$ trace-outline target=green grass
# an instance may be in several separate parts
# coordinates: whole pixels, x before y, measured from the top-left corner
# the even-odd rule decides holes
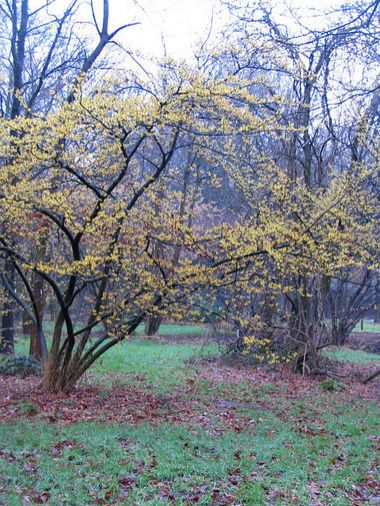
[[[183,324],[161,324],[159,328],[158,335],[163,336],[181,336],[202,335],[206,335],[209,330],[205,325]],[[137,329],[137,334],[144,334],[144,326],[140,325]]]
[[[178,336],[205,335],[209,334],[212,328],[202,324],[174,324],[170,323],[166,324],[165,323],[160,325],[158,333],[159,336]],[[47,336],[52,335],[54,328],[54,322],[49,320],[45,320],[43,324],[44,331]],[[144,334],[144,325],[140,324],[136,330],[136,334],[140,335]],[[99,326],[94,327],[94,332],[98,331],[101,332],[103,327]],[[18,333],[19,337],[22,337],[19,331]]]
[[[329,357],[339,361],[354,363],[359,364],[380,363],[380,355],[366,352],[358,350],[353,350],[348,348],[340,347],[342,348],[335,347],[331,347],[324,353]]]
[[[357,401],[348,403],[342,390],[331,391],[321,388],[304,398],[288,396],[281,386],[269,382],[259,387],[244,379],[239,383],[231,383],[222,377],[220,382],[211,382],[197,374],[207,365],[196,360],[218,353],[216,346],[191,343],[166,343],[143,339],[133,339],[113,348],[95,365],[89,376],[92,382],[107,383],[106,390],[114,383],[134,383],[140,388],[154,394],[175,394],[191,380],[192,388],[189,399],[197,401],[196,408],[201,414],[220,401],[236,402],[235,416],[243,420],[242,430],[226,430],[221,407],[203,428],[193,422],[178,424],[163,422],[159,425],[82,422],[66,427],[42,421],[26,401],[19,412],[36,417],[34,422],[23,420],[0,424],[0,504],[20,505],[28,501],[48,500],[49,505],[77,505],[108,504],[143,505],[237,504],[252,505],[282,505],[297,504],[308,506],[317,500],[322,504],[334,506],[349,506],[352,502],[352,488],[365,481],[376,460],[375,436],[378,432],[378,408],[370,403]],[[327,352],[338,359],[366,363],[379,360],[377,355],[344,349],[338,349]],[[19,353],[26,350],[26,342],[20,339],[17,345]]]
[[[144,339],[125,342],[112,348],[104,357],[94,365],[93,371],[100,375],[109,373],[116,374],[118,383],[124,381],[133,382],[135,377],[144,378],[144,383],[159,393],[169,392],[177,384],[183,383],[185,379],[194,376],[199,366],[195,361],[215,355],[217,351],[216,345],[207,345],[188,343],[159,343]],[[195,363],[187,363],[191,360]]]
[[[375,462],[376,452],[370,438],[376,432],[376,411],[371,405],[358,406],[354,414],[349,406],[339,406],[339,413],[324,413],[321,422],[325,430],[313,436],[301,433],[295,421],[301,407],[295,403],[291,408],[289,421],[280,420],[275,413],[266,413],[260,424],[238,434],[231,431],[211,437],[205,430],[190,430],[184,427],[168,424],[158,427],[142,424],[137,427],[83,423],[64,428],[49,424],[20,422],[16,424],[3,424],[0,433],[0,445],[2,452],[0,475],[2,486],[0,500],[9,506],[21,504],[21,496],[47,493],[51,505],[71,504],[76,505],[99,504],[101,500],[121,504],[155,505],[172,504],[215,504],[215,494],[228,494],[233,498],[229,504],[268,505],[268,494],[282,492],[278,501],[270,504],[291,504],[290,499],[295,498],[303,505],[310,504],[310,481],[319,489],[319,499],[330,505],[349,505],[343,493],[364,478],[367,467]],[[312,425],[311,419],[303,422]]]
[[[363,329],[360,321],[356,326],[355,325],[354,332],[363,332],[376,333],[380,333],[380,324],[378,323],[374,323],[374,321],[372,320],[364,320],[363,323]]]
[[[102,382],[133,383],[137,381],[140,385],[142,378],[146,386],[153,387],[156,392],[163,393],[171,391],[176,384],[183,383],[186,379],[194,376],[199,368],[197,360],[217,355],[218,351],[217,346],[212,344],[178,343],[160,343],[147,339],[131,339],[113,347],[98,360],[90,370],[90,376],[95,375],[94,381],[100,378]],[[16,354],[27,354],[28,350],[27,342],[23,339],[19,339],[16,344]]]

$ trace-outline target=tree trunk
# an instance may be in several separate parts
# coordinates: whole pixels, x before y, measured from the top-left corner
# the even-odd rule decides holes
[[[374,323],[376,324],[380,324],[380,276],[378,273],[377,276],[375,288],[375,299],[374,318]]]
[[[162,318],[161,314],[156,316],[152,315],[147,318],[145,323],[145,327],[144,331],[145,335],[150,336],[156,335],[162,322]]]
[[[26,311],[22,311],[22,326],[23,336],[26,340],[28,335],[29,336],[30,336],[32,332],[33,323],[28,314]]]
[[[0,351],[0,355],[10,355],[15,353],[14,344],[14,316],[15,306],[13,301],[9,298],[4,301],[3,307],[3,314],[1,320],[1,332]],[[15,275],[15,269],[13,263],[8,260],[5,263],[5,272],[12,287],[14,285]]]
[[[41,327],[45,311],[47,291],[43,280],[39,275],[33,274],[31,281],[31,287],[33,294],[33,299],[35,307]],[[30,343],[29,356],[40,361],[44,361],[47,355],[47,345],[46,340],[42,332],[39,332],[37,325],[32,325],[30,336]],[[36,248],[36,263],[40,261],[43,262],[48,261],[49,257],[49,230],[48,225],[42,222],[38,232],[39,232],[39,241]]]

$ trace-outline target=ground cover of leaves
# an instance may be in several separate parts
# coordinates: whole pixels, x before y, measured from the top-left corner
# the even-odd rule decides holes
[[[46,394],[40,387],[38,378],[0,378],[0,504],[12,505],[35,503],[82,505],[93,504],[160,505],[285,505],[298,504],[306,506],[379,504],[380,490],[376,468],[379,445],[377,393],[378,382],[364,387],[356,377],[346,376],[343,386],[335,385],[333,391],[325,391],[322,378],[303,378],[286,371],[271,371],[247,365],[227,364],[219,359],[188,362],[188,353],[182,363],[179,357],[176,370],[161,370],[160,375],[171,374],[164,391],[154,383],[158,379],[141,365],[138,373],[104,372],[97,371],[69,394]],[[173,344],[169,352],[181,355],[181,346]],[[366,365],[360,374],[367,374],[375,365]]]

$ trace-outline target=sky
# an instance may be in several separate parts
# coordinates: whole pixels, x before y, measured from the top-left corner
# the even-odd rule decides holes
[[[124,32],[122,39],[131,49],[138,49],[143,53],[148,53],[158,56],[164,54],[164,40],[167,53],[171,56],[178,58],[189,58],[193,53],[192,49],[199,40],[204,40],[211,28],[211,40],[228,20],[227,9],[222,7],[220,0],[110,0],[111,18],[114,25],[135,20],[141,22],[141,25],[129,29]],[[343,2],[343,0],[287,0],[288,5],[295,10],[295,16],[308,16],[308,23],[317,27],[326,22],[326,16],[321,10],[328,11]],[[280,13],[286,3],[282,0],[273,0],[279,21],[289,24],[293,22],[288,18],[282,18]],[[95,0],[100,7],[103,0]],[[230,0],[233,5],[235,0]]]
[[[136,50],[156,56],[162,56],[166,51],[168,55],[178,58],[188,58],[192,53],[192,49],[199,39],[206,36],[210,29],[210,24],[214,14],[213,32],[222,24],[216,20],[221,18],[215,13],[220,9],[218,0],[140,0],[136,6],[131,0],[110,0],[110,6],[112,15],[111,21],[114,25],[135,20],[141,22],[141,25],[127,29],[119,39],[128,46]]]
[[[193,49],[199,40],[204,40],[211,29],[210,41],[217,34],[228,19],[227,11],[221,7],[221,0],[110,0],[110,17],[111,29],[126,23],[139,22],[138,26],[131,27],[125,30],[118,36],[118,40],[127,48],[147,55],[160,56],[166,54],[179,59],[190,59],[193,54]],[[315,16],[315,9],[328,9],[343,2],[343,0],[287,0],[291,7],[302,13],[312,16],[308,23],[314,19],[314,24],[321,24],[321,16]],[[101,12],[102,0],[94,0],[96,12],[101,20]],[[279,12],[284,4],[283,0],[274,0],[270,3],[277,4],[277,12]],[[63,8],[67,6],[69,0],[57,0],[57,4]],[[292,22],[289,18],[283,18],[284,24],[288,24]],[[82,20],[84,11],[89,15],[89,10],[82,10]],[[278,18],[281,22],[281,14]],[[37,2],[42,0],[31,0]]]

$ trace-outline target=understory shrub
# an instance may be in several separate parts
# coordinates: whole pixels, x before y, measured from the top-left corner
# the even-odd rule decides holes
[[[8,356],[0,359],[0,374],[4,375],[13,376],[22,376],[37,375],[41,375],[41,364],[36,360],[32,358],[24,356]]]

